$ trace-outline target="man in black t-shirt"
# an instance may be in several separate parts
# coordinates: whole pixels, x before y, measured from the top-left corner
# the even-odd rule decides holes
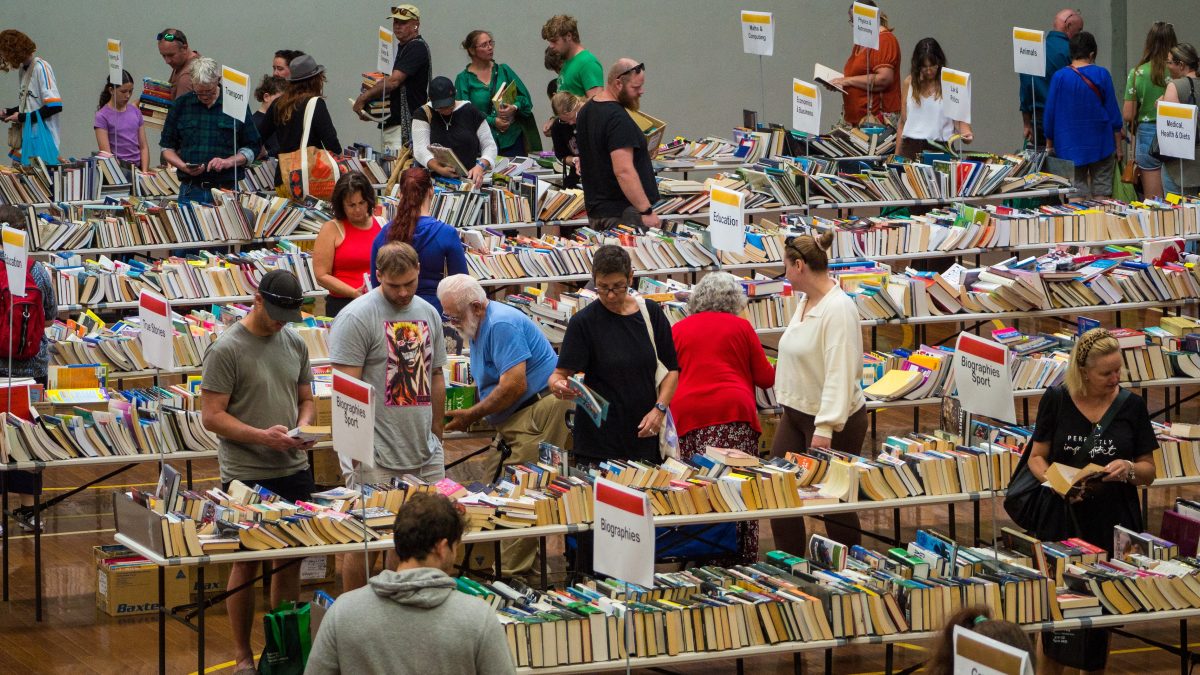
[[[383,123],[385,148],[395,149],[411,145],[411,130],[412,114],[428,101],[427,91],[430,82],[432,69],[430,48],[420,35],[420,10],[410,3],[393,7],[390,15],[397,44],[397,51],[392,72],[389,76],[358,96],[353,106],[353,111],[366,121],[374,121],[363,110],[370,101],[376,101],[385,95],[389,95],[390,115]]]
[[[596,229],[606,229],[621,224],[641,229],[658,226],[661,220],[651,209],[659,197],[646,137],[627,111],[638,109],[645,81],[645,65],[624,57],[610,68],[603,91],[582,107],[577,117],[576,130],[586,208],[590,226]]]

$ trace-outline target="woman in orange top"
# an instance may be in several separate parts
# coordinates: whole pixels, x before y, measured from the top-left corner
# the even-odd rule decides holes
[[[353,300],[369,290],[366,280],[371,270],[370,256],[373,242],[382,228],[373,215],[376,203],[375,191],[369,180],[361,173],[353,172],[342,176],[335,186],[332,201],[335,218],[323,224],[314,244],[313,265],[317,283],[330,292],[326,300],[326,315],[332,317]]]
[[[900,46],[891,28],[886,14],[880,11],[879,18],[881,28],[878,49],[869,49],[855,45],[843,68],[843,77],[834,79],[831,83],[845,90],[843,97],[843,116],[846,122],[852,125],[858,125],[868,113],[868,93],[870,100],[870,113],[876,120],[886,122],[891,126],[895,126],[894,116],[899,114],[901,106],[900,68],[901,58]],[[876,6],[874,0],[859,0],[860,4]],[[854,25],[853,4],[850,9],[850,23]]]

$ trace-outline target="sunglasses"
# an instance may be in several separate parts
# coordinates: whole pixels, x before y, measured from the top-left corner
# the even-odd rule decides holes
[[[407,18],[401,20],[412,20],[417,18],[409,8],[394,6],[391,9],[391,14],[396,15],[400,15]]]
[[[259,293],[269,300],[272,304],[284,309],[298,309],[303,305],[304,299],[291,297],[277,294],[267,291],[259,289]]]
[[[636,65],[626,70],[618,75],[618,79],[633,74],[644,73],[646,67],[644,62]]]
[[[180,39],[178,35],[173,31],[163,31],[156,35],[156,40],[160,41],[164,41],[173,42]]]

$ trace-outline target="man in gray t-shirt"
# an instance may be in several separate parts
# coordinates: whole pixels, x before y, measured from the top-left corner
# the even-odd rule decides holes
[[[445,398],[443,368],[446,358],[440,315],[429,303],[416,296],[419,273],[418,255],[410,245],[396,242],[381,246],[376,257],[378,288],[356,299],[340,311],[330,331],[330,360],[334,368],[375,387],[374,469],[356,465],[348,477],[349,485],[388,483],[392,477],[412,474],[433,483],[445,476],[441,441]],[[343,565],[343,591],[359,587],[367,582],[362,560]]]
[[[250,313],[239,322],[229,327],[206,352],[202,378],[202,421],[206,429],[220,436],[219,465],[224,490],[234,479],[250,485],[259,484],[286,500],[311,499],[313,482],[305,451],[309,445],[288,435],[289,428],[311,424],[315,410],[311,387],[312,376],[306,344],[285,324],[301,320],[300,307],[304,298],[300,283],[291,272],[275,269],[262,277]],[[232,627],[237,672],[255,667],[249,637],[253,625],[255,594],[250,588],[229,596],[226,603]],[[271,607],[277,607],[284,600],[299,600],[299,566],[293,565],[277,572],[271,585]],[[245,585],[254,577],[257,562],[233,563],[227,588]],[[287,561],[276,561],[277,568]]]

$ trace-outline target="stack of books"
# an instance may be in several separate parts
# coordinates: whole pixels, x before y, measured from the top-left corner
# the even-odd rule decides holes
[[[137,105],[142,114],[146,125],[156,127],[162,127],[173,100],[170,83],[152,78],[144,77],[142,92]]]

